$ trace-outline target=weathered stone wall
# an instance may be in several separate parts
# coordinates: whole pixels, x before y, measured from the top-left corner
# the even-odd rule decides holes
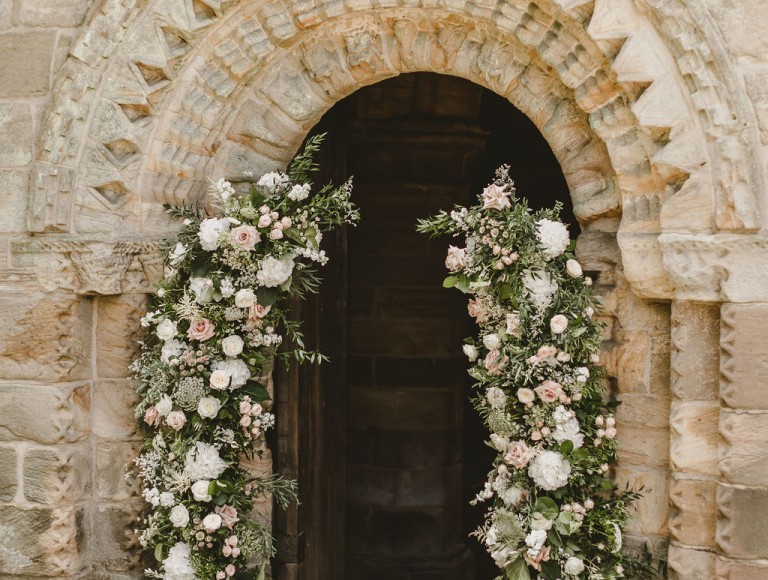
[[[235,0],[0,0],[0,310],[6,316],[0,338],[0,569],[2,576],[128,578],[137,565],[129,521],[137,506],[121,473],[134,439],[130,417],[131,391],[125,380],[138,310],[160,271],[153,238],[168,231],[158,204],[198,200],[209,176],[242,179],[243,169],[261,170],[283,164],[323,112],[354,89],[404,72],[424,70],[463,76],[506,97],[531,118],[551,144],[571,188],[574,210],[584,227],[579,249],[590,270],[600,271],[610,325],[606,362],[624,399],[620,477],[649,486],[632,533],[655,540],[670,539],[670,576],[681,578],[768,578],[768,478],[765,474],[768,416],[761,389],[767,372],[768,249],[765,181],[768,139],[768,13],[762,0],[551,0],[505,2],[434,0],[373,3],[363,0],[294,2]]]

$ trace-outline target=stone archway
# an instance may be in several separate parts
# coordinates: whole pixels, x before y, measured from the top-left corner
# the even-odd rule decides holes
[[[701,353],[717,352],[717,332],[694,335],[695,319],[713,328],[719,318],[719,307],[678,301],[725,302],[767,301],[765,280],[753,280],[766,258],[759,199],[763,183],[754,115],[706,10],[699,2],[550,0],[505,3],[393,2],[385,7],[364,2],[319,4],[206,0],[104,0],[94,10],[57,83],[35,166],[29,215],[30,238],[13,245],[14,261],[29,272],[36,268],[41,297],[56,324],[46,341],[57,344],[54,363],[43,352],[29,369],[8,355],[9,377],[60,382],[51,397],[62,397],[61,433],[49,438],[52,443],[92,440],[94,452],[78,448],[73,456],[59,454],[53,463],[83,461],[102,470],[113,448],[132,434],[120,405],[131,399],[123,365],[130,359],[132,330],[125,320],[135,320],[142,298],[161,273],[156,240],[169,228],[159,210],[161,202],[198,203],[210,175],[241,179],[243,170],[261,170],[284,164],[322,112],[354,89],[403,72],[424,70],[462,76],[505,96],[536,123],[559,159],[572,192],[576,215],[585,226],[579,249],[588,269],[604,272],[606,312],[612,325],[607,363],[627,401],[623,462],[657,486],[633,533],[663,540],[668,526],[673,540],[671,568],[681,575],[712,576],[717,553],[719,575],[736,568],[729,557],[750,558],[753,553],[732,530],[741,515],[736,484],[755,485],[739,475],[737,446],[743,417],[726,409],[720,418],[717,388],[697,389],[691,373]],[[88,564],[78,549],[77,535],[90,535],[72,502],[93,515],[131,510],[113,505],[129,496],[129,490],[111,484],[88,495],[77,481],[56,496],[55,540],[42,570],[73,571]],[[736,322],[748,306],[732,305],[724,310],[724,402],[728,408],[750,406],[734,394],[732,360],[738,360]],[[654,448],[668,448],[669,324],[667,309],[636,297],[674,301],[672,315],[672,514],[665,513],[668,459],[641,452],[650,436]],[[704,536],[693,533],[696,495],[716,500],[721,518],[715,526],[714,509]],[[717,425],[726,437],[721,467],[717,461]],[[704,363],[709,381],[719,373],[715,357]],[[119,517],[112,526],[123,545]],[[73,391],[72,382],[89,382]]]

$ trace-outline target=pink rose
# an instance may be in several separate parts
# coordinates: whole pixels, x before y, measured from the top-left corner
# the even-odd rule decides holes
[[[554,381],[546,380],[534,389],[539,398],[545,403],[550,403],[561,400],[559,398],[565,394],[560,384]]]
[[[468,312],[471,317],[475,318],[478,323],[483,323],[486,319],[486,314],[485,310],[481,304],[474,299],[470,299],[468,303]]]
[[[541,571],[541,561],[549,561],[550,557],[550,546],[543,546],[540,550],[536,557],[532,558],[528,556],[527,551],[524,554],[524,558],[527,564],[533,567],[538,571]]]
[[[185,424],[187,420],[185,414],[181,411],[171,411],[166,418],[166,422],[168,426],[177,431],[179,431]]]
[[[155,406],[148,406],[145,412],[144,421],[150,426],[156,425],[159,417],[159,412]]]
[[[508,463],[519,469],[523,468],[528,464],[530,457],[529,449],[524,441],[520,440],[509,444],[506,454],[504,456],[504,460]]]
[[[244,400],[239,403],[239,412],[244,415],[249,414],[251,409],[251,403],[248,401]]]
[[[255,303],[249,308],[248,319],[246,323],[246,329],[249,330],[260,327],[262,323],[262,319],[270,312],[272,306],[265,306]]]
[[[445,266],[449,271],[454,272],[464,268],[466,264],[466,249],[449,245],[448,253],[445,262]]]
[[[233,506],[227,505],[222,506],[214,508],[215,513],[221,516],[222,524],[225,527],[231,530],[235,524],[239,521],[237,509]]]
[[[256,228],[252,226],[240,226],[231,230],[232,241],[238,246],[248,251],[252,251],[257,243],[261,240],[260,234]]]
[[[202,318],[193,322],[190,326],[187,332],[187,337],[192,340],[204,341],[210,339],[214,334],[215,327],[212,322],[204,318]]]
[[[250,413],[253,417],[262,413],[263,409],[262,405],[258,403],[254,403],[251,408]]]
[[[491,184],[485,188],[482,194],[484,209],[496,209],[500,210],[511,207],[510,198],[510,192],[506,191],[504,186],[500,186],[495,184]]]
[[[243,417],[242,415],[240,422],[239,421],[240,426],[244,428],[248,428],[251,424],[252,423],[252,419],[250,415],[244,415]]]
[[[262,215],[259,219],[258,223],[258,227],[263,228],[265,228],[269,226],[272,222],[272,218],[268,215]]]
[[[271,231],[269,235],[270,239],[275,240],[283,239],[284,235],[281,229],[276,228]]]
[[[506,357],[502,358],[500,352],[497,350],[490,350],[486,356],[484,361],[484,365],[487,371],[491,375],[497,375],[504,366],[507,361]]]
[[[225,568],[225,571],[228,577],[231,577],[235,575],[236,571],[236,567],[232,564],[228,564]]]

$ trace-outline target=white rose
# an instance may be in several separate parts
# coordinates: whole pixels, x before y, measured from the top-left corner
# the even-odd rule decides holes
[[[219,390],[225,390],[229,386],[231,377],[230,373],[222,370],[216,370],[212,372],[210,379],[210,385],[212,389]]]
[[[180,264],[184,259],[187,253],[188,249],[180,242],[178,242],[169,254],[169,264],[174,267]]]
[[[469,361],[473,362],[477,360],[478,356],[478,352],[475,346],[469,344],[465,344],[462,348],[464,354],[468,357]]]
[[[582,268],[580,264],[577,260],[572,259],[568,259],[566,263],[566,270],[568,274],[572,277],[578,277],[582,276],[583,272]]]
[[[204,397],[199,400],[197,412],[204,418],[215,418],[221,407],[221,402],[218,398],[212,397]]]
[[[173,407],[173,403],[171,399],[168,395],[162,395],[159,402],[155,406],[160,416],[166,416],[171,411]]]
[[[543,270],[532,271],[527,269],[523,273],[523,286],[525,287],[527,296],[539,310],[542,310],[551,304],[553,298],[558,289],[557,283],[551,277],[547,271]]]
[[[211,501],[212,497],[208,492],[210,481],[206,480],[199,480],[194,483],[191,487],[191,491],[195,500],[202,502],[207,502]]]
[[[205,304],[209,302],[213,299],[214,291],[213,281],[211,279],[204,277],[194,277],[190,279],[189,286],[190,290],[195,296],[195,301],[200,304]]]
[[[232,335],[222,340],[222,349],[225,355],[229,357],[233,357],[239,355],[243,350],[244,342],[242,338],[236,335]]]
[[[500,339],[497,334],[488,334],[483,337],[483,343],[486,348],[490,350],[499,350],[502,344]]]
[[[553,521],[548,519],[544,517],[542,513],[538,512],[533,512],[530,524],[532,530],[544,530],[546,531],[552,528]]]
[[[570,557],[566,562],[562,570],[567,574],[574,576],[578,575],[583,571],[585,567],[583,561],[576,557]]]
[[[185,414],[181,411],[172,411],[168,413],[166,420],[166,424],[173,429],[177,431],[181,429],[185,424],[187,420]]]
[[[521,403],[526,404],[533,402],[535,399],[535,393],[532,389],[526,388],[520,388],[517,392],[518,399]]]
[[[256,296],[252,289],[240,289],[235,295],[235,305],[240,308],[249,308],[258,301],[257,300]]]
[[[170,507],[175,503],[175,499],[173,493],[169,492],[162,492],[159,497],[159,502],[161,506],[166,507]]]
[[[171,511],[169,515],[169,519],[174,527],[184,527],[188,524],[189,520],[189,513],[187,509],[184,505],[180,504],[174,507]]]
[[[567,329],[568,325],[568,320],[563,314],[559,314],[550,319],[550,328],[553,334],[561,334]]]
[[[221,515],[214,513],[208,515],[202,520],[202,524],[206,532],[211,533],[219,529],[222,523]]]
[[[177,331],[177,323],[169,319],[164,319],[158,326],[156,332],[157,335],[160,340],[167,341],[171,339],[176,335]]]
[[[215,366],[213,370],[221,370],[229,374],[231,378],[230,383],[230,388],[235,389],[245,385],[251,377],[250,372],[246,363],[239,359],[226,359],[228,360],[218,362]]]

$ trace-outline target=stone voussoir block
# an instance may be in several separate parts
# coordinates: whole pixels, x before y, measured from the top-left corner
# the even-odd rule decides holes
[[[0,408],[4,410],[0,417],[0,441],[16,441],[27,440],[46,445],[78,442],[90,434],[90,385],[58,386],[26,385],[22,386],[3,384],[0,388]]]
[[[733,560],[718,556],[715,561],[715,573],[714,577],[718,580],[768,580],[768,561],[743,561]]]
[[[671,509],[669,523],[670,534],[673,540],[685,545],[710,547],[714,549],[715,543],[716,515],[716,495],[717,483],[713,481],[693,479],[684,479],[673,477],[670,483],[670,499]]]
[[[27,501],[43,504],[66,504],[78,502],[88,495],[91,487],[90,457],[91,453],[90,443],[75,445],[62,445],[28,449],[24,455],[23,468],[24,497]]]
[[[671,388],[673,396],[682,400],[716,400],[718,396],[718,380],[720,356],[720,308],[714,304],[676,301],[672,303],[671,354]]]
[[[722,475],[728,482],[752,486],[763,486],[768,485],[768,413],[757,413],[735,412],[724,409],[720,412],[719,432],[721,437],[719,469]]]
[[[145,306],[146,298],[140,294],[125,294],[120,296],[103,297],[98,299],[95,351],[96,349],[97,370],[99,378],[126,378],[130,376],[129,365],[136,356],[139,348],[137,342],[143,331],[138,321],[145,312]]]
[[[707,579],[714,578],[715,554],[714,552],[682,546],[673,543],[669,545],[668,558],[668,568],[669,580],[680,580]]]

